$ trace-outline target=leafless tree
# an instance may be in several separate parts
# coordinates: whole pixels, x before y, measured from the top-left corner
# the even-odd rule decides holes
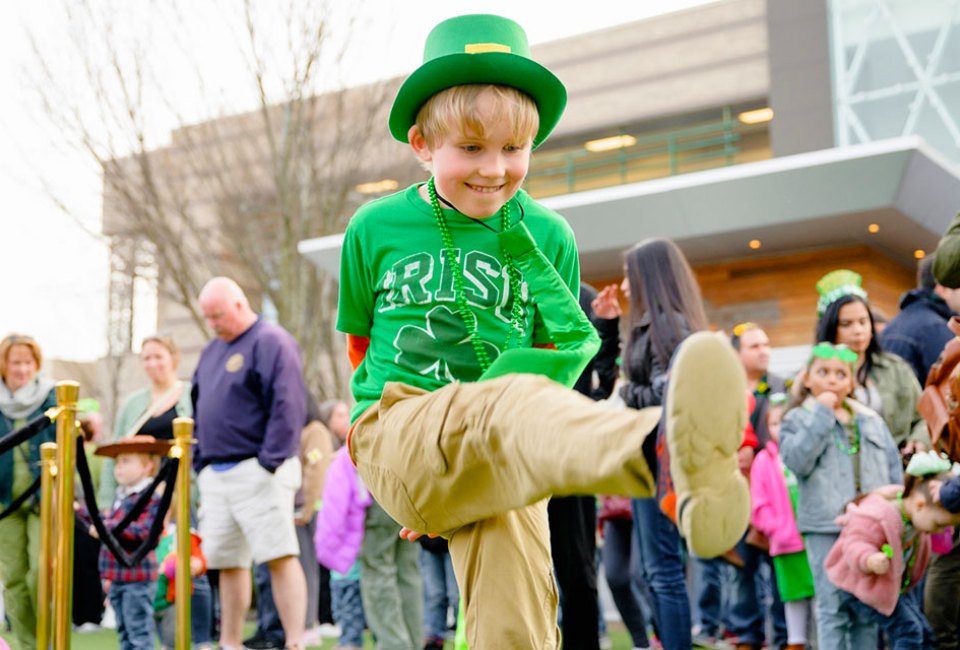
[[[320,397],[346,396],[349,375],[341,338],[334,330],[337,285],[296,252],[299,240],[342,231],[351,212],[362,199],[354,188],[386,167],[392,152],[383,152],[385,113],[390,84],[373,84],[347,90],[332,90],[353,21],[348,15],[332,19],[333,1],[302,0],[178,3],[140,2],[138,24],[121,22],[130,12],[125,2],[62,0],[66,19],[65,39],[54,47],[37,32],[31,37],[37,66],[28,72],[47,119],[64,139],[84,151],[103,173],[104,235],[109,238],[115,270],[129,282],[152,274],[160,299],[179,305],[179,321],[206,332],[195,298],[204,281],[215,275],[234,276],[265,311],[275,310],[277,320],[297,338],[303,350],[308,384]],[[232,100],[214,83],[195,42],[189,41],[182,7],[191,12],[202,6],[234,27],[227,38],[241,52],[237,85],[249,91],[245,99]],[[128,287],[115,285],[111,295],[110,356],[130,351],[132,311]],[[188,65],[171,77],[171,52]],[[160,142],[158,132],[171,134],[169,143]],[[56,59],[68,51],[68,61]]]

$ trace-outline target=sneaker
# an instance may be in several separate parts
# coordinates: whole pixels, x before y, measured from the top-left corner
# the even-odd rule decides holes
[[[102,630],[102,628],[99,624],[91,622],[86,622],[76,627],[74,631],[81,634],[97,632]]]
[[[242,642],[243,648],[250,650],[282,650],[285,645],[285,640],[271,639],[258,633]]]
[[[613,647],[613,643],[611,639],[608,635],[602,635],[599,639],[599,648],[602,650],[611,650]]]
[[[443,650],[444,646],[444,639],[430,638],[426,640],[423,650]]]
[[[721,637],[701,633],[693,635],[693,646],[709,650],[733,650],[734,646],[732,643]]]
[[[110,605],[108,604],[105,608],[101,621],[101,627],[107,629],[116,629],[116,616],[114,611]]]
[[[745,372],[730,343],[722,333],[697,332],[686,339],[680,346],[671,366],[666,402],[667,435],[670,457],[670,470],[677,497],[678,528],[692,553],[701,558],[717,557],[733,547],[743,535],[749,522],[750,510],[749,487],[737,464],[737,451],[742,441],[747,420]]]
[[[321,637],[326,638],[338,638],[341,634],[341,629],[338,625],[329,623],[320,624],[317,629]]]
[[[321,632],[319,626],[314,626],[304,631],[303,642],[303,646],[319,646],[323,644]]]

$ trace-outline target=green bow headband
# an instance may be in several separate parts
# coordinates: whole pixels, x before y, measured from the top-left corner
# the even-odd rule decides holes
[[[950,471],[952,464],[944,454],[938,453],[934,450],[915,453],[911,458],[905,470],[906,473],[916,477],[921,477],[939,474]]]
[[[828,342],[820,342],[812,348],[808,363],[812,363],[815,358],[824,359],[836,358],[845,363],[852,365],[857,361],[858,357],[857,353],[844,344],[832,344]]]

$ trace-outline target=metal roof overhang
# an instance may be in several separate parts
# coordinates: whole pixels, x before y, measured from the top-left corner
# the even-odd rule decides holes
[[[623,250],[644,238],[657,236],[675,239],[693,264],[864,243],[910,265],[917,247],[932,252],[938,239],[960,207],[960,170],[919,138],[909,137],[796,155],[544,199],[542,203],[566,217],[577,237],[583,276],[590,279],[620,275]],[[302,241],[297,249],[320,268],[338,278],[342,234]],[[759,239],[762,244],[759,250],[748,249],[748,240]],[[876,234],[867,233],[870,222],[881,226]]]

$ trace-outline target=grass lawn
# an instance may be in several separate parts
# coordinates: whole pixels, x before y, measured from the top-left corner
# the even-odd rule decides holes
[[[116,632],[112,630],[105,630],[97,632],[78,634],[72,634],[71,650],[116,650],[118,646]],[[632,646],[629,635],[619,625],[615,626],[611,625],[610,634],[614,650],[631,650]],[[321,646],[307,646],[311,649],[331,650],[336,644],[336,639],[327,639]],[[365,649],[374,650],[375,646],[368,633],[366,638]],[[0,633],[0,637],[6,639],[10,636],[5,633]],[[253,627],[251,623],[248,630],[249,634],[253,634]],[[448,650],[453,648],[452,642],[448,642],[447,646]]]

